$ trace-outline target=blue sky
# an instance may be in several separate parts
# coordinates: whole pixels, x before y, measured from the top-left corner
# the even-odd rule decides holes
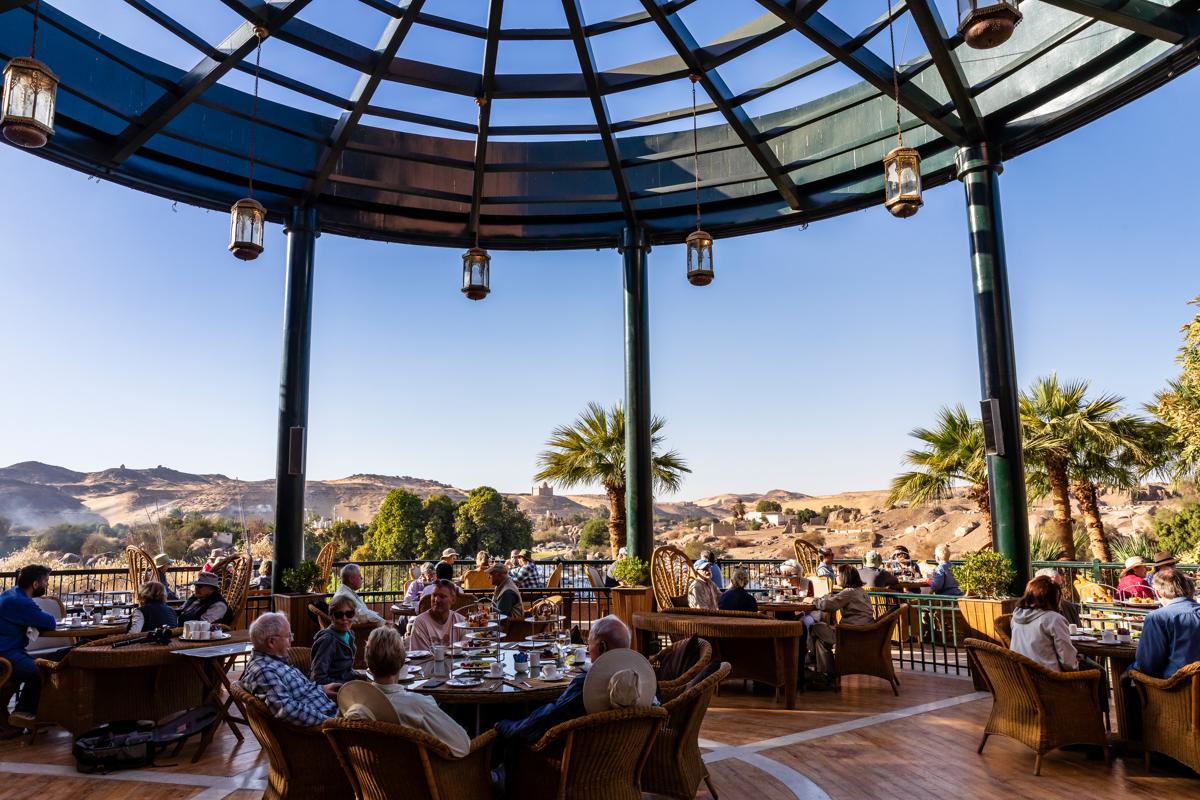
[[[975,409],[979,388],[962,189],[956,184],[927,192],[925,208],[912,220],[894,220],[880,207],[794,230],[717,242],[717,281],[701,290],[685,282],[681,247],[657,248],[649,255],[653,408],[668,419],[667,439],[693,466],[680,497],[784,488],[813,494],[884,487],[899,467],[911,428],[931,422],[939,406],[960,401]],[[226,253],[227,218],[94,180],[5,146],[0,154],[5,186],[20,188],[0,219],[0,360],[6,380],[0,396],[0,464],[35,459],[83,470],[161,464],[258,480],[273,476],[282,316],[284,236],[271,226],[263,258],[244,264]],[[485,483],[506,491],[528,491],[537,453],[553,427],[572,420],[588,401],[614,402],[623,396],[621,262],[616,252],[494,254],[491,297],[475,304],[460,296],[458,252],[324,236],[318,241],[308,467],[311,478],[334,478],[357,472],[415,475],[467,487]],[[1001,181],[1021,384],[1052,370],[1127,397],[1132,408],[1148,400],[1177,371],[1173,359],[1196,287],[1196,195],[1181,157],[1195,149],[1197,73],[1191,73],[1084,129],[1009,163]]]

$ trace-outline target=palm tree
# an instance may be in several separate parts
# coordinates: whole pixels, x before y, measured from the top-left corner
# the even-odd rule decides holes
[[[556,427],[546,444],[547,448],[538,457],[540,471],[534,476],[535,480],[552,482],[564,489],[598,483],[603,487],[608,497],[610,512],[608,522],[612,554],[614,558],[626,535],[625,495],[626,489],[624,412],[620,403],[608,409],[595,402],[589,404],[573,425]],[[677,491],[681,485],[683,473],[692,472],[676,451],[659,452],[665,420],[656,416],[651,419],[651,471],[656,491]]]
[[[1020,406],[1026,461],[1030,469],[1028,484],[1032,496],[1050,495],[1053,503],[1054,531],[1066,560],[1074,560],[1076,556],[1070,500],[1073,489],[1088,528],[1090,548],[1094,557],[1106,560],[1110,552],[1100,517],[1097,498],[1099,486],[1130,487],[1152,468],[1153,457],[1147,444],[1151,432],[1145,422],[1136,416],[1119,413],[1123,398],[1111,394],[1088,400],[1088,381],[1060,382],[1054,373],[1035,381],[1029,392],[1021,394]]]
[[[991,525],[985,441],[981,421],[970,419],[962,404],[941,408],[936,426],[931,429],[917,428],[909,434],[923,443],[924,448],[907,451],[904,462],[917,468],[893,478],[888,504],[907,500],[916,506],[951,497],[956,484],[965,483],[967,496],[977,504],[990,534]]]
[[[735,520],[740,520],[744,519],[746,512],[746,507],[744,502],[739,497],[733,507],[733,513]]]

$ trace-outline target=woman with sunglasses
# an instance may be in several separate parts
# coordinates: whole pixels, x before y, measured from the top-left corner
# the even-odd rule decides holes
[[[313,641],[311,656],[311,679],[318,684],[341,683],[365,677],[353,669],[356,651],[356,641],[352,627],[357,608],[352,598],[342,595],[333,597],[329,609],[330,625],[319,632]]]

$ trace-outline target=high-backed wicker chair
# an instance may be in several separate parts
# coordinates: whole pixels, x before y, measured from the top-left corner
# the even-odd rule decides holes
[[[463,574],[461,586],[465,589],[477,590],[480,589],[487,589],[492,586],[491,582],[490,573],[484,570],[472,569]]]
[[[125,552],[127,563],[127,578],[130,591],[136,594],[142,584],[156,575],[156,570],[153,559],[144,549],[135,545],[127,545]]]
[[[1004,647],[980,640],[968,638],[965,643],[969,656],[980,669],[994,701],[978,750],[981,754],[988,739],[993,734],[1008,736],[1033,749],[1036,754],[1034,774],[1040,775],[1043,754],[1074,743],[1101,746],[1107,762],[1110,755],[1103,719],[1101,672],[1095,669],[1069,672],[1054,672],[1031,660]]]
[[[665,702],[675,696],[712,661],[714,652],[711,643],[705,639],[698,639],[698,647],[697,660],[687,670],[676,678],[671,680],[658,680],[658,697],[661,702]],[[682,639],[664,648],[660,652],[649,658],[652,667],[657,675],[663,663],[670,654],[677,648],[685,646],[686,640]]]
[[[1081,603],[1109,603],[1113,602],[1115,589],[1100,583],[1083,579],[1077,578],[1074,585],[1076,593]]]
[[[357,800],[384,800],[401,797],[411,800],[491,800],[490,755],[497,732],[490,730],[474,739],[469,754],[460,759],[454,757],[445,744],[426,732],[388,722],[337,719],[323,725],[324,733],[354,790]]]
[[[903,603],[868,625],[851,625],[840,623],[835,627],[835,678],[840,681],[841,677],[853,674],[869,675],[883,678],[891,684],[894,694],[898,696],[900,682],[896,674],[891,655],[891,641],[900,618],[908,612],[909,605]]]
[[[1002,645],[1006,647],[1011,647],[1012,637],[1012,613],[996,616],[994,623],[995,631]]]
[[[660,610],[676,607],[686,607],[688,591],[691,583],[697,576],[691,562],[684,553],[674,546],[667,545],[656,548],[653,552],[651,562],[651,577],[654,596]]]
[[[718,795],[712,784],[698,747],[698,739],[700,727],[711,700],[721,682],[729,676],[732,666],[724,661],[716,671],[697,684],[664,703],[663,707],[668,713],[668,719],[655,737],[650,756],[642,773],[641,786],[643,791],[680,800],[693,800],[701,781],[705,782],[713,800],[718,800]]]
[[[230,613],[230,627],[237,627],[244,609],[249,591],[250,582],[252,578],[253,559],[248,554],[235,554],[218,561],[213,567],[213,572],[220,582],[220,591],[226,602]]]
[[[816,546],[798,537],[793,540],[793,550],[795,559],[801,568],[802,574],[806,575],[815,574],[821,562],[820,556]]]
[[[1182,668],[1169,678],[1157,679],[1136,671],[1129,672],[1143,702],[1143,743],[1146,771],[1150,769],[1150,757],[1152,752],[1162,753],[1184,764],[1196,772],[1200,772],[1200,662],[1194,662]]]
[[[516,768],[508,773],[509,795],[527,800],[573,800],[577,798],[603,798],[607,800],[641,800],[640,779],[655,736],[669,714],[661,707],[627,708],[587,715],[552,727],[538,742],[518,751]]]
[[[232,690],[233,697],[245,711],[248,723],[269,761],[268,785],[263,800],[316,800],[332,799],[353,800],[355,793],[345,772],[334,767],[328,742],[322,732],[327,723],[309,728],[296,726],[278,719],[273,716],[263,701],[245,690],[239,683],[233,683]]]
[[[556,589],[561,587],[562,575],[562,564],[558,562],[547,580],[547,588]]]
[[[333,567],[337,550],[337,543],[332,540],[322,546],[315,560],[321,582],[321,586],[327,587],[333,572]]]

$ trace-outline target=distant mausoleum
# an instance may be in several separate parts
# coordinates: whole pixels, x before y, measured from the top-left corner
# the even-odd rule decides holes
[[[535,497],[543,496],[550,497],[554,496],[553,489],[548,482],[544,482],[539,486],[535,486],[532,491],[532,495]]]

